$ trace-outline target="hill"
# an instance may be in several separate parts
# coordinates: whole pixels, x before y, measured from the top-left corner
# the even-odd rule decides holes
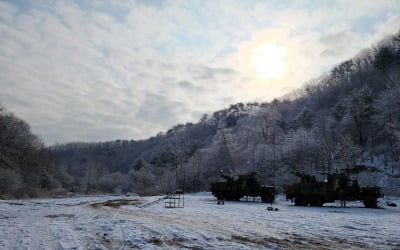
[[[209,115],[204,114],[198,123],[180,124],[147,140],[138,141],[130,140],[118,140],[111,142],[62,144],[49,147],[61,167],[73,177],[74,181],[70,187],[75,191],[92,191],[109,192],[115,190],[145,192],[164,192],[173,190],[179,184],[184,184],[187,191],[207,190],[210,183],[218,178],[218,173],[222,168],[233,175],[250,171],[257,171],[265,183],[274,184],[280,187],[283,182],[293,180],[292,171],[319,174],[329,171],[351,169],[364,184],[381,185],[386,193],[399,192],[400,152],[400,32],[394,36],[389,37],[373,47],[362,51],[355,57],[338,65],[322,76],[309,82],[305,87],[279,99],[264,103],[238,103]]]

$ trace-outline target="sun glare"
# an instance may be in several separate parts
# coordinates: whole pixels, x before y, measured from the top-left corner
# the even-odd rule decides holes
[[[264,44],[257,47],[252,51],[251,60],[251,67],[255,69],[258,74],[259,78],[263,80],[273,78],[277,78],[283,75],[285,71],[286,67],[285,59],[286,53],[285,49],[274,44]]]

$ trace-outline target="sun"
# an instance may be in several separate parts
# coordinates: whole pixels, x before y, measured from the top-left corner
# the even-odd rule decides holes
[[[251,54],[250,62],[251,66],[257,73],[259,78],[263,80],[281,77],[284,73],[286,68],[285,56],[286,58],[286,51],[284,48],[280,47],[275,44],[262,44],[252,49]]]

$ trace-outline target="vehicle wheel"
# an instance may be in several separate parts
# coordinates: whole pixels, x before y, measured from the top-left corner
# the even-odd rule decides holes
[[[377,208],[377,199],[372,197],[366,197],[363,201],[363,202],[365,206],[365,207],[370,208]]]
[[[307,204],[308,203],[306,198],[301,196],[297,197],[296,197],[294,201],[296,207],[297,206],[306,206]]]
[[[322,206],[323,204],[323,202],[321,198],[316,196],[315,197],[311,197],[310,200],[310,205],[313,206]]]

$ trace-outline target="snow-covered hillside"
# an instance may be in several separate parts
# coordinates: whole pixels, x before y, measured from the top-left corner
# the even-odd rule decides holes
[[[309,207],[295,207],[280,196],[272,207],[280,209],[276,211],[267,211],[269,205],[256,202],[227,202],[223,205],[217,205],[216,199],[208,193],[199,193],[185,196],[185,207],[178,209],[165,209],[162,203],[146,208],[137,208],[139,204],[154,200],[160,197],[120,197],[110,196],[82,197],[55,199],[0,201],[0,249],[155,249],[178,248],[203,249],[250,249],[254,248],[283,249],[400,249],[400,207],[387,207],[384,201],[380,202],[380,209],[365,209],[360,202],[350,202],[348,208],[340,208],[338,203],[331,203],[319,208]],[[129,199],[129,206],[126,201],[116,201],[110,205],[107,200]]]

